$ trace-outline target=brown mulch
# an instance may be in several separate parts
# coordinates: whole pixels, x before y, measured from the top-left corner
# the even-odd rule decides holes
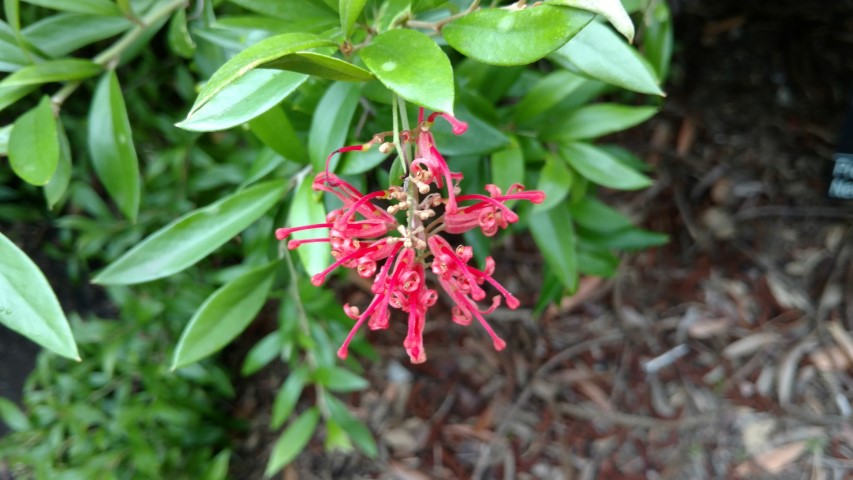
[[[382,360],[366,365],[372,388],[344,398],[356,414],[367,421],[379,442],[380,456],[374,461],[355,454],[325,453],[318,437],[281,478],[292,479],[367,478],[430,479],[782,478],[853,479],[853,339],[853,204],[827,199],[828,172],[842,118],[853,94],[853,2],[737,2],[684,1],[676,2],[678,46],[664,111],[648,124],[615,138],[656,166],[657,184],[645,192],[611,195],[614,202],[648,228],[670,234],[669,245],[625,257],[616,279],[583,278],[579,293],[534,319],[532,312],[540,281],[541,261],[531,251],[529,239],[516,238],[501,247],[497,277],[517,292],[524,306],[516,311],[500,310],[490,318],[509,346],[495,353],[485,335],[475,327],[465,329],[433,315],[427,325],[427,364],[410,365],[402,349],[403,327],[370,335]],[[238,452],[233,471],[236,478],[260,478],[274,435],[267,432],[269,401],[286,373],[278,369],[248,379],[240,404],[252,400],[251,430]]]

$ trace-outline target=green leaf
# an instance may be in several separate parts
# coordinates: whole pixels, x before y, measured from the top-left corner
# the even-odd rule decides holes
[[[345,38],[349,38],[352,33],[353,27],[368,0],[339,0],[339,13],[342,27]]]
[[[642,93],[664,96],[652,69],[641,55],[607,26],[593,21],[565,45],[553,54],[553,59],[567,67],[578,71],[586,76],[630,90]]]
[[[27,26],[23,31],[24,36],[33,44],[38,46],[40,50],[50,57],[60,57],[92,43],[114,36],[128,29],[133,25],[128,19],[120,17],[108,17],[74,13],[62,13],[45,18]]]
[[[211,131],[224,130],[249,121],[274,107],[293,92],[308,79],[307,75],[291,72],[262,69],[257,69],[249,72],[226,86],[199,109],[192,111],[186,119],[175,126],[192,131]]]
[[[136,221],[140,202],[141,184],[137,154],[134,146],[130,124],[122,92],[115,71],[111,70],[103,76],[96,87],[88,117],[89,121],[88,143],[90,156],[96,173],[121,212],[132,222]]]
[[[40,186],[46,185],[54,174],[59,161],[60,149],[56,120],[54,116],[50,99],[45,95],[37,106],[22,115],[15,121],[9,137],[9,160],[14,173],[30,184]]]
[[[171,50],[183,58],[189,59],[193,58],[196,50],[196,45],[187,27],[187,22],[186,11],[180,8],[171,18],[168,31],[168,40]]]
[[[333,366],[331,367],[322,367],[317,369],[314,373],[314,377],[316,382],[324,386],[329,390],[335,392],[351,392],[365,389],[369,386],[369,382],[362,377],[344,368]]]
[[[606,151],[586,143],[569,143],[560,146],[559,151],[564,160],[582,175],[592,181],[608,188],[624,190],[633,190],[648,187],[653,182],[646,176],[629,167],[622,163]]]
[[[606,248],[620,250],[638,250],[666,244],[670,239],[667,235],[642,229],[632,227],[616,232],[597,233],[591,232],[584,235],[585,239],[592,241],[597,245]]]
[[[587,105],[573,111],[554,124],[548,125],[543,129],[543,136],[546,140],[559,139],[563,140],[584,139],[591,139],[630,128],[647,120],[657,113],[657,108],[649,106],[631,106],[608,103],[599,103],[597,104]]]
[[[230,2],[262,15],[279,19],[288,22],[288,31],[297,31],[320,32],[326,31],[337,26],[339,22],[339,17],[334,11],[316,0],[293,0],[281,1],[259,0],[230,0]]]
[[[325,46],[334,46],[333,42],[313,34],[303,33],[287,33],[265,39],[247,48],[230,59],[215,72],[201,90],[193,106],[190,111],[190,115],[200,108],[228,85],[232,83],[251,70],[264,64],[301,50]]]
[[[0,420],[2,420],[10,430],[19,432],[32,429],[30,421],[15,403],[6,398],[0,397]]]
[[[372,74],[364,69],[346,61],[330,56],[312,52],[296,52],[258,66],[261,68],[270,68],[293,71],[337,81],[368,81],[374,78]]]
[[[623,35],[629,43],[633,42],[635,31],[633,23],[628,13],[623,6],[620,0],[546,0],[546,3],[553,5],[559,5],[587,10],[601,15],[609,21],[617,31]]]
[[[520,123],[530,120],[548,111],[574,92],[582,85],[588,81],[570,72],[563,70],[558,70],[547,75],[537,82],[515,107],[515,120]]]
[[[250,130],[266,145],[285,158],[298,163],[305,164],[309,162],[308,154],[284,110],[279,107],[274,107],[253,119],[249,123]]]
[[[479,10],[453,21],[442,28],[441,32],[448,44],[466,56],[488,64],[505,66],[529,64],[543,58],[563,45],[593,20],[594,14],[576,9],[546,5],[541,5],[515,10],[492,8]]]
[[[276,442],[272,449],[272,452],[265,471],[265,476],[269,477],[276,473],[293,460],[303,450],[310,440],[317,426],[320,417],[318,407],[312,407],[299,416],[283,433]]]
[[[368,69],[388,88],[405,99],[427,108],[437,111],[452,113],[454,104],[454,89],[453,72],[449,59],[435,42],[423,33],[406,29],[393,29],[385,32],[374,38],[370,44],[358,52]]]
[[[59,201],[66,190],[70,182],[72,171],[72,162],[70,145],[64,128],[61,122],[57,122],[58,126],[59,156],[57,168],[54,174],[50,180],[44,187],[45,198],[49,209],[53,209]]]
[[[594,247],[581,244],[577,253],[578,270],[584,274],[605,277],[612,277],[616,272],[619,263],[619,259],[605,248],[601,248],[598,244]]]
[[[250,185],[260,180],[287,161],[280,155],[271,149],[267,148],[261,148],[240,186],[243,187]]]
[[[231,450],[225,449],[216,455],[211,462],[207,465],[201,478],[201,480],[227,480],[229,461],[230,463]]]
[[[373,436],[367,426],[361,421],[352,415],[346,406],[342,402],[332,395],[325,396],[326,405],[331,416],[334,421],[343,427],[357,447],[369,458],[374,458],[378,455],[378,450]]]
[[[316,195],[312,188],[313,177],[309,175],[304,178],[294,196],[288,217],[288,224],[292,226],[299,226],[325,223],[326,214],[321,195]],[[322,271],[329,265],[331,257],[331,251],[329,243],[309,243],[299,246],[297,252],[308,274],[313,275]],[[321,228],[308,231],[294,232],[290,237],[294,239],[321,238],[328,238],[329,232],[327,228]]]
[[[673,49],[674,38],[671,14],[667,2],[655,2],[650,15],[644,15],[646,22],[646,27],[643,33],[642,43],[645,56],[656,71],[658,78],[666,78],[668,73]]]
[[[249,271],[222,286],[206,299],[196,312],[184,330],[178,343],[173,358],[172,370],[193,363],[218,351],[243,332],[264,306],[275,277],[275,271],[279,261],[274,261],[266,265]]]
[[[309,372],[305,365],[300,365],[291,371],[284,383],[279,390],[274,400],[270,424],[270,429],[276,429],[280,428],[293,411],[297,404],[300,396],[304,388],[309,376]]]
[[[536,212],[548,210],[563,202],[572,188],[574,181],[574,175],[569,169],[564,161],[555,158],[550,154],[546,157],[546,161],[538,180],[537,189],[545,193],[545,200],[540,204],[534,206],[532,211]]]
[[[120,15],[121,13],[116,4],[108,0],[24,0],[28,3],[56,10],[85,14],[108,16]]]
[[[578,269],[576,251],[576,237],[572,223],[572,219],[565,202],[547,211],[534,212],[530,217],[529,225],[532,234],[546,262],[563,285],[571,291],[576,290],[578,279]]]
[[[282,340],[282,336],[278,330],[276,330],[267,335],[252,347],[252,349],[248,352],[241,368],[241,375],[247,376],[255,373],[267,365],[282,353],[283,344]]]
[[[591,230],[602,232],[612,232],[618,230],[632,227],[632,221],[621,213],[611,207],[592,197],[588,196],[580,201],[570,206],[571,213],[578,225]]]
[[[0,82],[0,86],[14,86],[35,85],[54,82],[58,82],[82,80],[96,75],[104,71],[101,66],[91,61],[82,59],[62,59],[47,61],[27,66],[13,73]]]
[[[37,88],[34,84],[29,86],[0,86],[0,111],[13,104],[23,97]]]
[[[525,164],[522,149],[516,145],[512,147],[494,152],[491,157],[492,183],[505,190],[513,184],[524,182]]]
[[[463,104],[457,110],[457,118],[468,123],[468,130],[462,135],[456,135],[452,133],[452,129],[449,123],[439,119],[431,129],[434,135],[436,144],[444,156],[484,155],[505,147],[510,143],[507,136],[487,122],[472,114]]]
[[[321,99],[314,112],[308,139],[308,149],[310,158],[316,172],[325,169],[327,156],[331,153],[344,145],[360,96],[359,88],[357,84],[339,82],[330,86]],[[333,171],[340,160],[340,155],[336,155],[330,159],[329,169]]]
[[[58,301],[47,280],[33,261],[9,239],[0,232],[0,323],[59,355],[79,361],[79,355],[67,320]]]
[[[270,181],[259,184],[225,197],[210,205],[193,211],[174,221],[148,237],[97,275],[92,282],[109,285],[141,283],[169,276],[194,264],[230,240],[264,214],[281,199],[285,185],[280,181]]]
[[[344,452],[349,452],[353,450],[352,443],[345,429],[332,419],[326,419],[326,433],[324,445],[325,450],[328,451],[338,450]]]

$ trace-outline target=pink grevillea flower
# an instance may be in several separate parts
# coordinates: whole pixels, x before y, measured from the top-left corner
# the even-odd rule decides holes
[[[437,283],[453,302],[451,318],[456,323],[467,326],[475,318],[490,336],[496,349],[501,350],[507,345],[483,318],[505,301],[508,308],[516,309],[520,302],[493,278],[495,261],[487,256],[483,270],[468,265],[473,256],[473,247],[461,245],[454,248],[440,233],[457,234],[477,228],[490,237],[519,219],[505,203],[521,199],[540,204],[546,196],[541,191],[525,191],[520,184],[512,185],[504,195],[496,185],[486,185],[487,195],[462,193],[457,191],[464,176],[450,170],[445,159],[439,152],[430,130],[436,117],[441,116],[452,124],[454,134],[464,134],[468,125],[447,114],[435,112],[425,120],[421,108],[418,127],[400,134],[401,141],[416,146],[414,158],[407,163],[409,171],[403,186],[363,194],[350,184],[327,171],[318,174],[312,183],[315,190],[331,193],[341,200],[344,206],[329,213],[325,223],[276,229],[276,237],[282,241],[295,231],[329,228],[328,236],[304,240],[290,240],[287,248],[294,249],[305,243],[330,242],[335,261],[326,269],[312,277],[312,284],[319,285],[338,267],[353,269],[360,277],[373,279],[371,290],[374,296],[363,312],[358,306],[344,305],[344,312],[356,322],[337,353],[340,358],[346,359],[350,342],[362,324],[373,330],[389,328],[392,308],[408,314],[408,330],[403,345],[413,363],[426,362],[423,335],[427,310],[437,302],[438,294],[429,284],[426,272],[431,269]],[[377,143],[388,152],[393,148],[382,140],[391,133],[378,134],[368,143],[339,149],[335,153],[366,150]],[[479,305],[487,297],[486,286],[497,291],[486,308]],[[405,212],[405,221],[396,218]],[[379,201],[385,202],[387,207],[378,206]]]

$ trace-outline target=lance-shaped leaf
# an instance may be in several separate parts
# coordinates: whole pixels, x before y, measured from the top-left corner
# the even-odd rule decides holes
[[[56,10],[78,13],[105,16],[110,16],[122,14],[117,5],[109,0],[24,0],[28,3]]]
[[[58,129],[59,155],[58,164],[55,172],[51,179],[44,187],[44,193],[48,208],[52,209],[59,201],[66,190],[70,182],[72,170],[71,148],[64,128],[61,122],[57,122]]]
[[[307,175],[296,192],[293,199],[288,217],[288,223],[292,226],[298,226],[325,223],[326,213],[321,196],[316,194],[312,189],[313,178]],[[328,243],[309,243],[298,247],[297,252],[308,274],[313,275],[319,273],[329,265],[331,257],[331,250]],[[325,228],[306,231],[299,231],[292,234],[292,239],[323,238],[328,238],[329,231]]]
[[[0,83],[0,87],[5,86],[18,86],[35,85],[54,82],[58,82],[82,80],[97,75],[103,71],[103,67],[91,61],[82,59],[63,59],[47,61],[24,67],[8,76]]]
[[[283,433],[279,438],[274,445],[266,467],[265,476],[270,477],[296,458],[296,457],[306,446],[316,428],[319,421],[319,410],[315,407],[311,407],[298,417]]]
[[[575,70],[586,76],[637,92],[664,96],[656,77],[648,63],[635,49],[630,46],[605,24],[592,22],[571,40],[553,54],[551,58],[570,69]]]
[[[300,51],[260,65],[260,68],[271,68],[299,72],[332,80],[347,81],[368,81],[374,78],[372,74],[362,68],[337,58],[317,53]]]
[[[287,33],[265,39],[247,48],[230,59],[215,72],[201,90],[197,99],[190,111],[190,115],[201,107],[227,86],[253,69],[272,61],[296,52],[323,46],[334,46],[333,42],[317,35],[305,33]]]
[[[172,369],[178,368],[193,363],[218,351],[243,332],[260,311],[265,303],[273,282],[278,261],[274,261],[266,265],[249,271],[222,286],[209,296],[197,311],[184,330],[174,353]]]
[[[271,181],[256,185],[223,198],[212,204],[191,212],[169,224],[150,236],[106,268],[94,278],[93,282],[103,284],[134,284],[166,277],[185,269],[202,259],[231,239],[259,218],[281,199],[285,189],[282,181]]]
[[[610,103],[600,103],[584,106],[575,110],[552,124],[543,127],[543,139],[586,139],[598,137],[630,128],[647,120],[657,113],[657,108],[649,106],[632,106]]]
[[[323,170],[329,154],[342,146],[345,140],[357,106],[360,94],[358,86],[354,84],[341,82],[334,84],[327,89],[316,108],[309,133],[308,144],[309,156],[316,172]],[[329,169],[333,171],[340,160],[340,155],[336,155],[330,161]]]
[[[464,16],[444,26],[440,31],[450,46],[468,57],[491,65],[524,65],[537,61],[559,48],[591,22],[595,15],[589,12],[571,8],[543,5],[516,10],[493,8],[483,9]]]
[[[262,69],[257,69],[249,72],[227,86],[200,108],[192,112],[188,118],[176,125],[181,128],[193,131],[211,131],[224,130],[251,120],[275,106],[294,91],[308,79],[307,75],[291,72]]]
[[[249,123],[250,130],[265,144],[279,154],[289,160],[304,164],[309,162],[308,154],[289,119],[283,109],[278,106],[253,119]]]
[[[406,29],[394,29],[380,34],[367,46],[359,51],[362,59],[369,70],[388,88],[405,99],[430,109],[443,112],[452,113],[454,102],[454,89],[453,72],[449,59],[437,44],[423,33]]]
[[[578,142],[561,145],[559,148],[560,154],[576,171],[588,179],[603,186],[615,189],[632,190],[648,187],[652,182],[648,177],[621,162],[607,151],[592,145]]]
[[[25,181],[33,185],[42,186],[48,183],[57,168],[60,152],[57,123],[54,117],[50,99],[45,95],[37,106],[20,116],[15,122],[10,134],[8,147],[10,164],[14,172]]]
[[[578,279],[577,250],[577,239],[567,204],[563,202],[550,210],[535,212],[530,216],[529,224],[532,235],[548,265],[563,285],[571,291],[576,290]]]
[[[347,39],[351,35],[353,27],[361,12],[368,0],[339,0],[339,14],[344,35]]]
[[[625,36],[629,43],[633,42],[635,31],[633,23],[631,19],[620,0],[546,0],[547,4],[567,6],[587,10],[601,15],[609,21],[618,32]]]
[[[0,322],[42,346],[62,356],[79,360],[78,352],[68,322],[56,297],[45,277],[33,261],[9,239],[0,232]]]
[[[124,99],[115,72],[111,71],[102,77],[95,90],[89,114],[89,123],[88,140],[90,156],[96,173],[121,212],[132,222],[136,221],[140,201],[141,185],[138,161]]]

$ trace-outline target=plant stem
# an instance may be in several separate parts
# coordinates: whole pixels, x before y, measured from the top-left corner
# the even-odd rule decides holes
[[[427,22],[415,20],[410,20],[406,21],[406,27],[425,29],[431,29],[439,32],[443,26],[455,20],[465,16],[471,13],[479,7],[480,0],[474,0],[466,10],[453,15],[451,15],[441,20],[434,22]]]
[[[171,0],[150,12],[140,19],[140,23],[134,26],[111,46],[93,58],[92,61],[109,70],[115,69],[122,54],[152,26],[167,17],[180,8],[185,8],[188,4],[188,0]],[[58,112],[66,100],[82,85],[82,81],[68,82],[51,97],[54,110]]]

